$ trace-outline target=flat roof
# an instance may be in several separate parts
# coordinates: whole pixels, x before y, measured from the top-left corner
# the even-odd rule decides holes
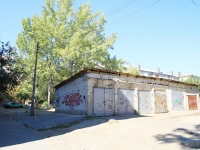
[[[114,71],[102,69],[94,68],[86,68],[82,70],[69,78],[65,80],[54,86],[54,88],[58,88],[68,82],[76,78],[85,73],[87,73],[87,71],[91,71],[96,72],[100,74],[101,72],[104,73],[115,74],[120,76],[121,75],[131,76],[141,78],[157,79],[158,79],[171,82],[174,83],[179,83],[189,85],[195,86],[199,86],[200,85],[190,83],[186,83],[186,82],[179,81],[168,79],[156,77],[152,77],[137,75],[129,73],[126,73]]]

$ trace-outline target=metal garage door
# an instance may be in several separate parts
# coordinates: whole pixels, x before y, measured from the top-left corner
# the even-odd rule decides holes
[[[179,91],[172,91],[172,110],[178,111],[179,110],[183,110],[183,98],[184,100],[183,92]]]
[[[114,115],[114,98],[113,89],[105,89],[104,95],[105,97],[104,96],[105,100],[105,116],[109,116]]]
[[[94,88],[94,115],[99,116],[107,116],[114,115],[114,102],[113,89],[101,88]]]
[[[189,110],[197,110],[197,104],[196,95],[188,95],[188,100]]]
[[[145,114],[153,112],[151,110],[151,91],[139,91],[139,113],[141,114]]]
[[[119,110],[118,114],[121,115],[130,114],[134,114],[134,92],[133,90],[119,89],[118,92],[118,97],[119,103],[118,107],[119,105]]]
[[[156,93],[155,91],[155,113],[161,113],[168,112],[167,105],[167,99],[166,92],[157,91]]]

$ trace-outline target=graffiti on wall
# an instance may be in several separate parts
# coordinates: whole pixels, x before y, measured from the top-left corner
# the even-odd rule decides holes
[[[111,109],[112,111],[113,107],[112,105],[111,105],[107,105],[108,109]]]
[[[80,91],[79,93],[79,89],[77,93],[75,93],[65,94],[64,96],[56,95],[56,107],[62,107],[60,106],[65,105],[69,106],[70,109],[73,109],[78,106],[82,104],[80,103],[83,103],[83,99],[85,100],[86,97],[85,96],[81,96]]]
[[[60,100],[60,96],[57,95],[56,98],[56,107],[60,107],[60,102],[59,104]]]
[[[173,104],[180,104],[181,106],[182,101],[179,99],[175,99],[174,101],[173,99]]]
[[[74,107],[76,107],[80,105],[82,103],[83,103],[82,97],[81,97],[80,93],[72,93],[67,95],[66,95],[64,99],[65,106],[66,105],[67,105],[71,108],[69,109],[74,109]],[[85,99],[85,96],[84,97]]]

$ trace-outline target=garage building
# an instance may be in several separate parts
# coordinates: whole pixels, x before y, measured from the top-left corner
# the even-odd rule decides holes
[[[79,114],[101,116],[121,115],[132,114],[139,114],[162,113],[173,111],[195,110],[199,109],[199,96],[198,85],[172,80],[160,78],[141,76],[131,74],[127,73],[116,72],[107,70],[93,69],[84,69],[70,78],[62,82],[55,86],[56,92],[56,112],[64,112],[72,114]]]

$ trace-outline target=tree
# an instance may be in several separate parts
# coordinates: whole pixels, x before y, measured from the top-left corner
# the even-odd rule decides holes
[[[127,67],[125,68],[125,72],[128,73],[135,74],[136,75],[140,75],[140,71],[135,67],[134,67],[129,63],[128,62],[126,63]]]
[[[198,88],[200,93],[200,77],[198,76],[191,76],[184,81],[185,82],[194,84],[199,85]]]
[[[113,45],[117,37],[116,32],[106,38],[104,33],[106,20],[101,12],[92,13],[91,4],[87,3],[81,5],[77,10],[73,10],[74,0],[46,0],[46,4],[43,8],[41,17],[36,15],[31,18],[24,19],[22,20],[23,30],[18,34],[17,44],[21,54],[21,58],[25,65],[25,69],[28,76],[32,75],[34,64],[36,43],[39,42],[40,46],[38,58],[37,77],[37,88],[36,95],[44,97],[47,93],[49,83],[53,79],[54,84],[55,84],[73,75],[84,68],[100,68],[118,71],[123,71],[123,65],[124,61],[110,56],[109,51],[113,49]],[[27,77],[26,81],[31,82],[31,78]]]
[[[3,41],[1,44],[0,51],[0,92],[5,93],[3,94],[7,93],[20,83],[20,81],[22,70],[18,67],[16,65],[16,61],[18,58],[17,51],[16,53],[16,48],[10,46],[9,42],[6,43],[6,45]]]

